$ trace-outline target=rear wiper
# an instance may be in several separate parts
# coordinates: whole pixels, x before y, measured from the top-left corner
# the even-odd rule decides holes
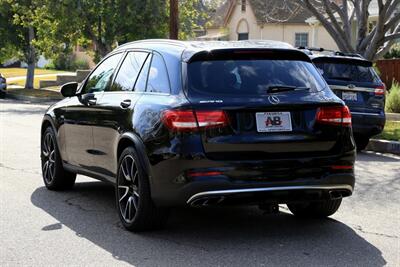
[[[269,93],[273,93],[289,91],[305,90],[309,90],[311,88],[305,87],[299,87],[288,85],[270,85],[269,87],[268,85],[267,92]]]

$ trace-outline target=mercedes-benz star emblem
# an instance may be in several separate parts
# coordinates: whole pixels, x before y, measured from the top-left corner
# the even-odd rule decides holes
[[[280,103],[280,99],[276,96],[268,96],[268,99],[271,104],[275,105]]]

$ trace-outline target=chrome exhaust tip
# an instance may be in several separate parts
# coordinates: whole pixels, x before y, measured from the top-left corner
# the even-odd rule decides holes
[[[197,199],[194,200],[189,203],[191,207],[203,207],[207,206],[216,205],[222,202],[225,198],[224,196],[216,196],[212,197],[208,197]]]

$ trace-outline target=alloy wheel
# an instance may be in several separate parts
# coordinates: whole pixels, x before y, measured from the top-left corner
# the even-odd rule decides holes
[[[53,137],[51,133],[47,133],[44,138],[43,143],[42,153],[43,155],[44,163],[42,167],[44,179],[48,184],[51,183],[54,178],[55,172],[55,143]]]
[[[119,206],[120,212],[124,220],[128,223],[132,222],[138,209],[140,197],[139,192],[139,184],[138,171],[137,166],[134,159],[131,155],[126,155],[122,160],[119,169],[118,176],[118,180],[117,184],[118,188],[117,192],[118,196]]]

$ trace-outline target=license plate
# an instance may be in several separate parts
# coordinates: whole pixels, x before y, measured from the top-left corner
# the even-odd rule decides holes
[[[256,113],[256,117],[257,131],[260,132],[281,132],[292,131],[292,128],[290,112],[262,112],[264,113],[259,112],[261,113]]]
[[[342,99],[344,100],[353,101],[357,101],[357,93],[353,92],[342,92]]]

